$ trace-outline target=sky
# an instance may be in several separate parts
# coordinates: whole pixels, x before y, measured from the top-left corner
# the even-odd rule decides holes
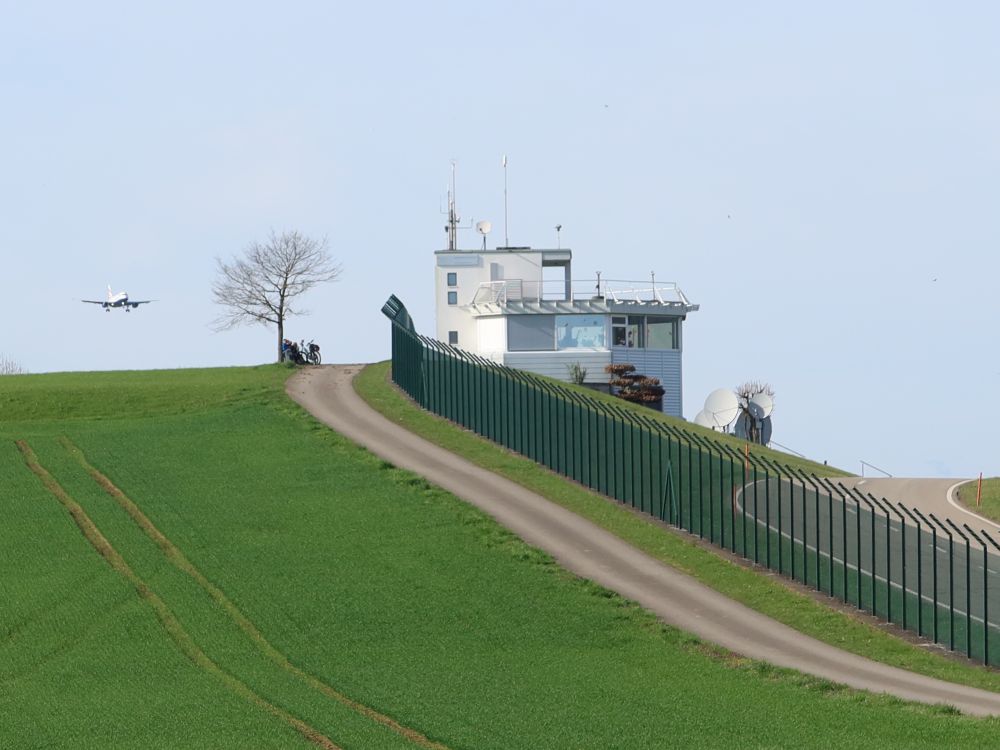
[[[216,258],[230,260],[273,231],[296,230],[326,242],[343,275],[302,298],[309,315],[290,319],[286,335],[319,341],[326,362],[371,362],[389,357],[389,327],[379,309],[390,293],[403,299],[422,333],[434,334],[433,252],[446,246],[443,211],[453,159],[463,220],[490,219],[498,233],[504,217],[502,155],[506,155],[510,244],[555,247],[555,224],[574,253],[574,277],[675,281],[701,309],[688,317],[684,334],[684,414],[692,420],[710,391],[756,378],[775,388],[774,439],[787,448],[859,474],[864,461],[899,477],[1000,475],[996,429],[1000,380],[998,273],[1000,142],[1000,7],[993,3],[557,2],[16,3],[0,0],[0,277],[10,317],[0,336],[0,353],[32,372],[254,365],[274,357],[276,332],[259,326],[214,332]],[[155,302],[129,314],[80,303],[104,297],[106,286]],[[459,245],[477,248],[479,237],[463,229]]]

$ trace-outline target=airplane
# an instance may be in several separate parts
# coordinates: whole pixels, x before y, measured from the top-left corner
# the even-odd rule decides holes
[[[81,300],[85,303],[100,304],[106,312],[110,312],[110,308],[124,308],[126,312],[130,312],[132,308],[137,308],[139,305],[149,303],[156,300],[130,300],[127,292],[113,293],[111,286],[109,285],[107,291],[107,298],[105,301],[87,300]]]

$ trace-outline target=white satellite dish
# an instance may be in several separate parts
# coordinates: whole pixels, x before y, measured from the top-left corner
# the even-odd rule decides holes
[[[483,220],[476,223],[476,231],[484,236],[490,233],[492,229],[492,223],[488,220]]]
[[[774,405],[773,398],[767,393],[762,392],[756,394],[748,400],[748,410],[755,419],[759,421],[765,419],[772,413]]]
[[[714,428],[715,424],[711,414],[702,409],[694,418],[693,423],[699,426],[709,428]]]
[[[715,426],[719,428],[724,429],[733,422],[739,412],[739,402],[735,393],[723,388],[711,392],[705,402],[704,411],[711,414]]]

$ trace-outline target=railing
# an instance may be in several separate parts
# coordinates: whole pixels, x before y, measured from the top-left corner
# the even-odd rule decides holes
[[[393,297],[383,310],[392,318],[392,377],[419,405],[605,495],[772,570],[969,657],[993,665],[1000,663],[1000,628],[990,619],[1000,612],[1000,547],[990,534],[890,501],[774,461],[745,447],[746,452],[643,414],[585,395],[530,373],[514,370],[415,333],[401,303]]]
[[[649,304],[656,303],[662,305],[679,304],[687,306],[691,304],[676,283],[663,283],[620,281],[572,281],[567,295],[567,283],[562,280],[540,280],[508,279],[480,283],[473,297],[473,304],[505,304],[509,302],[530,302],[580,300],[609,300],[617,303],[630,302]]]

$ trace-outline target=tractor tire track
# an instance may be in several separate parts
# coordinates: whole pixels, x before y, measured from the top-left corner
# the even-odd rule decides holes
[[[302,681],[311,688],[370,720],[382,725],[418,746],[430,750],[450,750],[447,746],[430,739],[417,730],[406,726],[391,717],[355,700],[294,664],[279,650],[271,644],[251,620],[228,598],[224,592],[204,575],[167,536],[162,533],[134,502],[104,474],[90,463],[83,452],[66,437],[62,436],[58,440],[63,447],[101,488],[128,514],[133,521],[157,546],[170,563],[193,579],[222,609],[272,663]]]
[[[112,568],[132,585],[138,594],[152,609],[163,627],[182,653],[196,666],[217,678],[235,693],[289,725],[309,741],[325,750],[342,750],[332,740],[305,722],[266,700],[237,678],[224,670],[201,650],[163,600],[132,569],[101,532],[83,509],[42,465],[26,441],[18,439],[15,443],[23,457],[27,468],[37,476],[45,488],[53,495],[69,514],[83,535],[95,550]]]

